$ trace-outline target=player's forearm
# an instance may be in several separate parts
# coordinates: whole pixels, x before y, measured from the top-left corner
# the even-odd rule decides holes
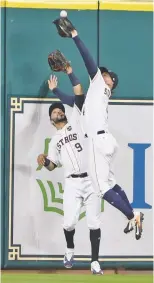
[[[59,88],[55,88],[51,91],[63,102],[61,103],[66,104],[72,107],[74,103],[74,96],[68,95],[60,90]]]
[[[68,76],[73,87],[79,85],[80,83],[79,79],[77,78],[73,71],[72,72],[68,74]]]
[[[69,78],[73,87],[74,93],[76,95],[83,95],[83,90],[79,80],[74,73],[72,69],[72,67],[69,72],[67,72]]]
[[[79,37],[78,35],[74,37],[73,38],[73,39],[83,59],[86,67],[91,79],[93,79],[94,78],[96,74],[98,69],[97,65],[94,60],[90,53],[89,52],[89,51],[82,41]]]
[[[83,90],[81,84],[79,84],[73,87],[74,93],[76,96],[80,96],[84,95],[83,92]]]

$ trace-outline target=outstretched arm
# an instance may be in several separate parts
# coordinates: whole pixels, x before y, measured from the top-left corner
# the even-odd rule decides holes
[[[79,37],[77,31],[75,30],[71,32],[72,36],[73,39],[83,59],[88,72],[91,79],[93,79],[95,76],[97,72],[98,68],[96,63],[91,55],[89,51],[82,41]]]
[[[72,95],[68,95],[60,90],[59,88],[55,88],[53,91],[54,94],[61,100],[63,104],[66,104],[72,107],[74,103],[74,97]]]
[[[79,80],[74,74],[71,66],[68,66],[66,70],[66,72],[70,80],[73,87],[73,92],[74,90],[75,98],[74,96],[70,96],[63,92],[58,88],[57,87],[58,82],[56,76],[51,76],[49,81],[48,79],[48,81],[49,89],[61,100],[63,104],[66,104],[70,106],[73,106],[74,104],[75,103],[80,110],[81,111],[84,101],[84,99],[83,90]],[[81,96],[83,97],[78,97]]]
[[[75,102],[74,100],[75,105],[79,108],[80,112],[82,109],[82,107],[84,103],[85,97],[83,93],[82,85],[81,85],[79,80],[75,75],[73,72],[72,68],[73,67],[69,66],[66,71],[73,87],[74,92],[75,96]]]
[[[61,100],[63,104],[66,104],[72,107],[74,104],[74,96],[68,95],[60,90],[57,86],[57,80],[56,76],[51,76],[49,81],[48,79],[48,85],[50,90]]]
[[[96,63],[93,58],[89,52],[89,51],[81,40],[78,35],[78,33],[75,28],[72,24],[68,19],[67,17],[60,17],[60,18],[53,21],[53,22],[56,26],[58,32],[60,36],[65,37],[72,37],[83,59],[86,67],[91,79],[93,79],[95,76],[98,70],[97,64]]]

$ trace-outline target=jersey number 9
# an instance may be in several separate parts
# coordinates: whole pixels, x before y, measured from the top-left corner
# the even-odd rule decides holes
[[[75,146],[78,152],[82,151],[82,147],[81,147],[80,143],[76,143]]]

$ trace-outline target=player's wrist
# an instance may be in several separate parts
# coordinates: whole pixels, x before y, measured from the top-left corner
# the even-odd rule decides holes
[[[53,92],[58,88],[56,86],[52,88],[51,91]]]
[[[72,73],[73,71],[72,67],[70,65],[68,68],[67,66],[66,72],[68,75]]]
[[[68,75],[68,76],[70,80],[73,87],[74,87],[80,84],[80,82],[78,78],[77,78],[73,72],[69,74]]]
[[[72,38],[76,37],[77,35],[78,37],[78,32],[75,30],[74,30],[70,33],[72,34]]]
[[[50,162],[51,161],[47,158],[45,158],[45,161],[44,166],[47,167],[49,166]]]

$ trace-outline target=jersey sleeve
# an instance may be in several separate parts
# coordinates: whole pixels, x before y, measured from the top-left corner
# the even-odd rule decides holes
[[[72,107],[74,103],[74,95],[68,95],[60,90],[59,88],[55,88],[54,90],[53,88],[53,93],[61,100],[63,104],[66,104]]]
[[[83,95],[75,95],[74,107],[75,105],[79,110],[80,111],[81,111],[85,100],[85,96]]]
[[[76,45],[79,50],[84,62],[88,72],[92,80],[94,78],[97,72],[97,65],[90,53],[89,51],[83,42],[80,38],[79,36],[75,36],[73,39]]]
[[[76,100],[73,107],[72,113],[69,119],[69,122],[70,124],[76,132],[80,132],[82,127],[81,125],[82,123],[81,124],[82,116],[81,118],[82,114],[81,116],[82,111],[81,111],[83,107],[84,103],[84,97],[85,96],[81,95],[77,97],[75,97]]]
[[[61,167],[62,165],[60,161],[60,155],[57,148],[55,140],[51,140],[50,145],[49,143],[48,157],[47,157],[50,161],[56,165],[56,167]]]
[[[94,81],[100,80],[103,85],[105,85],[105,82],[101,73],[100,69],[98,68],[97,72],[93,79],[91,80],[90,78],[90,83],[92,84],[96,82]]]
[[[85,97],[84,95],[75,95],[75,102],[73,107],[72,114],[70,118],[70,122],[74,124],[74,125],[78,125],[76,124],[81,123],[81,116],[83,105],[84,105]]]

